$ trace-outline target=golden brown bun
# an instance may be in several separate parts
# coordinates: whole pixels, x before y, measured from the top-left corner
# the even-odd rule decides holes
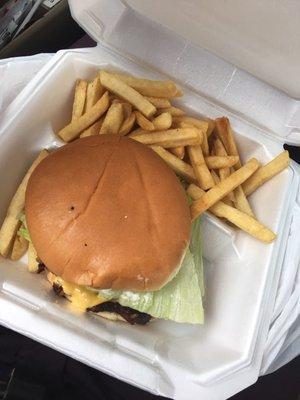
[[[163,286],[177,271],[189,241],[191,222],[188,204],[185,193],[172,170],[149,148],[131,139],[114,135],[98,135],[80,139],[64,146],[49,155],[34,171],[29,181],[26,193],[25,210],[27,223],[31,237],[39,257],[50,271],[69,282],[101,289],[130,290],[155,290]]]

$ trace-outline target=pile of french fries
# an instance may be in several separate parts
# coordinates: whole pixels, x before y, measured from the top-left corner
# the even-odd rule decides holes
[[[127,135],[131,138],[149,146],[188,184],[187,193],[193,201],[191,205],[191,215],[193,219],[207,211],[239,228],[263,242],[270,243],[277,237],[273,232],[258,221],[248,200],[248,196],[264,183],[290,165],[288,151],[283,152],[264,167],[254,158],[247,161],[243,166],[228,118],[224,117],[215,120],[198,118],[186,115],[185,111],[172,105],[172,100],[183,95],[173,81],[156,81],[137,78],[123,74],[100,71],[91,83],[79,79],[76,84],[72,116],[72,121],[57,134],[66,142],[81,137],[98,134],[112,134]]]
[[[183,95],[173,81],[157,81],[138,78],[118,73],[111,73],[103,70],[90,82],[81,79],[76,82],[71,122],[57,133],[64,142],[69,142],[81,137],[102,134],[113,134],[126,135],[135,140],[151,147],[175,172],[184,182],[187,194],[193,200],[190,207],[192,220],[207,211],[262,241],[268,243],[272,242],[277,236],[260,222],[256,218],[248,198],[257,188],[287,167],[290,161],[288,152],[284,151],[267,164],[262,166],[256,158],[249,159],[243,166],[228,118],[222,117],[215,120],[188,116],[185,111],[173,105],[171,101]],[[28,248],[29,270],[35,273],[38,269],[37,256],[34,247],[19,234],[22,226],[19,216],[24,210],[26,186],[31,173],[41,160],[47,156],[48,152],[43,150],[28,171],[12,200],[0,231],[0,254],[14,260],[20,258]]]
[[[47,150],[43,149],[40,153],[27,172],[13,197],[8,208],[7,214],[0,229],[0,254],[4,257],[9,258],[13,260],[17,260],[23,256],[28,249],[28,268],[30,272],[38,272],[39,268],[39,264],[36,252],[31,242],[26,240],[20,233],[21,229],[24,228],[23,223],[20,218],[20,215],[24,212],[25,200],[25,195],[28,181],[33,171],[40,162],[49,154]]]

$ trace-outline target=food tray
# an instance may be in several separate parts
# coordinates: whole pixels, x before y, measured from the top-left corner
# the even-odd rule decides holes
[[[251,203],[258,218],[278,234],[278,239],[272,245],[265,245],[206,214],[203,218],[203,243],[206,284],[205,310],[206,320],[203,326],[182,325],[157,319],[143,328],[104,320],[91,315],[81,314],[72,309],[72,305],[62,299],[57,299],[42,276],[31,275],[26,270],[24,259],[16,263],[0,259],[0,323],[31,337],[100,370],[154,393],[178,399],[193,399],[197,396],[207,399],[225,399],[252,383],[257,379],[275,294],[299,187],[299,171],[293,162],[290,167],[251,195]],[[256,156],[263,164],[281,152],[284,138],[280,136],[280,129],[284,124],[284,120],[268,121],[266,117],[255,118],[264,100],[266,116],[270,112],[268,99],[279,106],[276,101],[292,100],[286,95],[278,96],[278,91],[252,77],[254,97],[252,103],[258,97],[261,101],[251,106],[247,116],[242,111],[250,101],[246,94],[240,94],[238,107],[233,107],[237,82],[227,72],[232,66],[205,51],[191,45],[190,58],[185,60],[185,66],[194,65],[201,52],[199,80],[194,79],[196,75],[192,71],[190,80],[184,79],[185,68],[167,69],[168,56],[172,62],[172,49],[159,60],[148,59],[146,54],[143,62],[131,52],[138,52],[134,45],[121,54],[119,46],[111,47],[126,25],[131,27],[142,19],[119,1],[89,1],[85,7],[106,6],[100,25],[91,9],[81,11],[88,32],[103,35],[105,42],[92,49],[61,51],[42,69],[7,110],[0,126],[0,185],[2,189],[0,199],[0,220],[4,217],[7,205],[26,169],[41,147],[54,148],[63,144],[53,133],[69,121],[74,83],[77,78],[91,79],[99,68],[122,70],[135,75],[161,79],[172,76],[183,89],[184,97],[177,102],[192,114],[214,118],[225,114],[230,118],[243,160]],[[238,81],[241,86],[248,84],[250,77],[244,72],[237,70]],[[145,31],[153,35],[153,24],[144,20]],[[205,91],[199,89],[199,81],[206,76]],[[216,87],[227,87],[221,98]],[[74,14],[80,2],[72,2]],[[145,38],[141,35],[140,50],[141,54]],[[171,32],[163,30],[162,38]],[[288,133],[295,134],[292,126]]]

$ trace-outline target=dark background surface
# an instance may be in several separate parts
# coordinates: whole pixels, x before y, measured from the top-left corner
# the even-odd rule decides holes
[[[15,368],[14,376],[7,400],[119,400],[156,400],[165,398],[152,395],[108,376],[27,338],[9,330],[0,327],[0,400],[1,398],[1,380]],[[300,372],[300,362],[298,358],[274,373],[260,378],[256,384],[233,396],[230,400],[254,400],[258,399],[271,400],[299,400]]]
[[[11,379],[6,400],[66,400],[70,399],[75,400],[103,400],[123,400],[150,400],[163,399],[162,397],[154,396],[108,376],[10,330],[0,327],[0,400],[1,400],[9,379]],[[31,26],[13,42],[0,51],[0,58],[28,55],[44,52],[53,52],[70,47],[80,47],[94,45],[93,41],[86,36],[84,32],[72,19],[69,12],[66,0],[63,0],[60,4]],[[232,397],[231,400],[252,400],[256,399],[275,400],[300,400],[300,357],[274,373],[260,378],[258,382],[240,393]],[[300,163],[300,148],[289,147],[291,157]]]

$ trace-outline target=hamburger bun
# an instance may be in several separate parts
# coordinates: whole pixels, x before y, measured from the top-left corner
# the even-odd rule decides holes
[[[160,289],[175,275],[179,268],[189,242],[191,227],[191,219],[186,195],[175,174],[156,153],[146,146],[128,138],[115,135],[97,135],[79,139],[58,149],[42,161],[34,171],[29,180],[26,193],[25,206],[26,219],[30,235],[39,257],[48,269],[68,282],[103,289],[148,291]]]

